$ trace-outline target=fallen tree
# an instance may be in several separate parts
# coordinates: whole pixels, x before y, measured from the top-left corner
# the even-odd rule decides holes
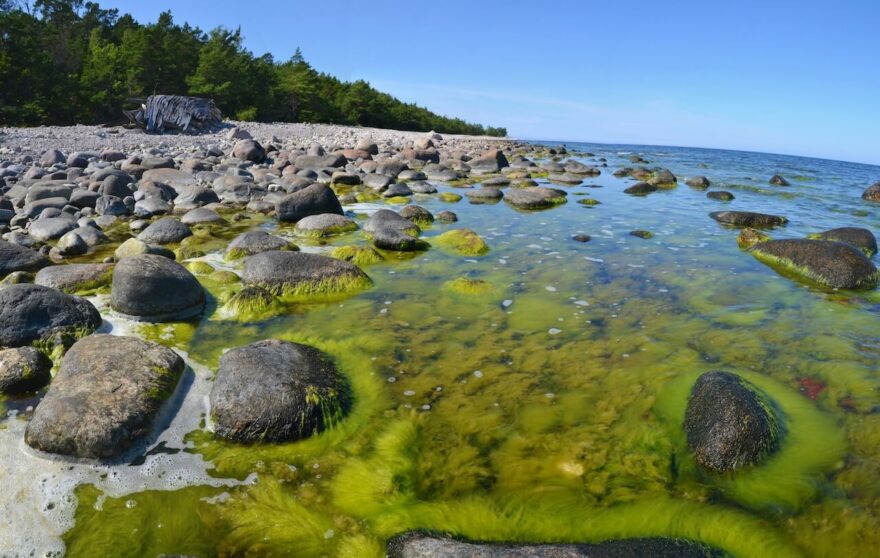
[[[181,132],[194,134],[213,131],[218,128],[222,120],[222,114],[211,99],[174,95],[153,95],[144,100],[132,99],[142,104],[139,109],[123,111],[129,120],[131,126],[144,128],[148,133]]]

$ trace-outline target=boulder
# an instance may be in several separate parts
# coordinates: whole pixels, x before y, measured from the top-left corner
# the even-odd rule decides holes
[[[284,341],[269,339],[228,350],[220,359],[219,368],[210,396],[211,413],[217,435],[236,442],[245,443],[268,442],[272,443],[298,440],[334,426],[350,410],[351,400],[347,384],[328,356],[310,346]]]
[[[543,187],[526,187],[508,190],[503,200],[517,209],[534,210],[551,208],[567,202],[566,193],[560,190]]]
[[[287,195],[277,202],[275,208],[276,216],[280,221],[295,222],[307,216],[325,213],[343,214],[341,204],[332,189],[322,184],[313,184],[300,190]]]
[[[417,225],[394,211],[386,209],[380,209],[370,216],[363,226],[363,231],[369,236],[378,231],[383,230],[394,230],[410,236],[418,236],[421,231]]]
[[[205,294],[201,285],[187,269],[172,259],[152,254],[141,254],[123,258],[117,263],[113,273],[111,293],[111,306],[116,310],[139,320],[155,322],[176,321],[193,317],[201,313],[205,305]]]
[[[135,338],[101,334],[89,336],[75,343],[65,355],[58,373],[45,396],[37,406],[25,432],[25,442],[38,450],[80,458],[109,458],[120,455],[134,443],[150,434],[161,405],[175,390],[185,366],[182,358],[173,351],[159,344]]]
[[[0,350],[0,394],[13,395],[36,391],[48,384],[51,379],[52,362],[44,353],[33,347],[28,346],[2,350]]]
[[[370,239],[377,248],[394,251],[419,251],[429,249],[428,243],[415,237],[395,229],[379,229],[370,234]]]
[[[0,347],[17,347],[30,344],[35,341],[48,339],[59,334],[63,336],[79,336],[90,333],[100,326],[102,320],[97,310],[88,300],[63,293],[57,289],[33,284],[14,284],[0,288]]]
[[[252,139],[242,139],[235,143],[232,150],[232,155],[237,158],[243,160],[251,161],[255,163],[262,163],[266,158],[266,151],[260,143]]]
[[[50,264],[49,260],[44,256],[38,252],[29,248],[16,244],[11,243],[4,240],[0,240],[0,277],[16,271],[35,271]]]
[[[750,251],[759,261],[778,268],[785,272],[832,288],[847,289],[873,289],[880,279],[877,268],[860,249],[848,244],[826,240],[798,239],[786,239],[782,240],[772,240],[754,245]]]
[[[174,243],[178,243],[187,237],[192,236],[192,232],[187,225],[172,217],[164,217],[152,223],[138,235],[138,239],[148,244],[158,244],[160,245]]]
[[[311,237],[322,237],[331,236],[353,231],[358,228],[354,220],[341,215],[333,214],[320,214],[305,217],[297,222],[295,226],[295,232],[298,234]]]
[[[658,191],[658,186],[650,184],[646,182],[639,182],[625,189],[624,193],[637,196],[643,196]]]
[[[228,260],[233,260],[257,254],[263,252],[277,250],[298,250],[297,246],[282,238],[272,235],[265,231],[261,230],[253,230],[241,234],[231,241],[225,251],[225,258]]]
[[[46,241],[59,238],[73,229],[77,228],[77,222],[70,216],[64,216],[60,217],[54,217],[37,219],[31,223],[28,229],[29,234],[34,238],[41,241]]]
[[[181,222],[187,225],[211,223],[221,223],[225,221],[217,212],[211,209],[203,207],[199,207],[190,210],[180,218]]]
[[[434,221],[434,216],[425,208],[418,205],[408,205],[400,209],[399,216],[404,218],[419,226],[428,225]]]
[[[756,387],[734,374],[721,371],[713,371],[701,375],[693,386],[686,409],[684,425],[688,445],[697,463],[710,471],[724,473],[755,464],[777,449],[782,432],[783,426],[772,401]]]
[[[777,174],[772,176],[769,181],[770,185],[784,186],[788,186],[790,185],[788,181],[780,175]]]
[[[736,226],[743,226],[757,228],[764,228],[777,226],[789,222],[785,217],[760,213],[741,211],[722,211],[710,213],[710,217],[721,223]]]
[[[688,178],[685,182],[689,187],[700,190],[705,190],[709,188],[711,184],[708,178],[704,176],[696,176]]]
[[[55,253],[62,256],[72,256],[85,254],[88,251],[89,247],[83,238],[76,233],[77,228],[64,234],[58,241],[54,250]]]
[[[37,273],[34,280],[35,284],[53,288],[68,293],[74,293],[93,290],[110,285],[113,269],[113,264],[97,263],[85,263],[83,264],[71,264],[54,266],[43,268]]]
[[[712,199],[720,201],[731,201],[735,199],[735,197],[732,193],[725,191],[717,190],[719,191],[713,191],[707,192],[706,196],[708,199]]]
[[[332,258],[315,254],[290,251],[267,251],[248,257],[245,261],[241,280],[246,284],[260,286],[278,297],[295,297],[321,295],[335,295],[362,290],[372,284],[370,278],[359,268],[347,262]]]
[[[842,242],[853,246],[864,252],[869,257],[874,256],[877,252],[877,242],[875,237],[871,231],[865,228],[849,227],[843,227],[809,235],[808,238],[820,240],[824,240]]]
[[[880,202],[880,181],[871,186],[866,189],[863,193],[861,197],[865,200],[877,202]]]

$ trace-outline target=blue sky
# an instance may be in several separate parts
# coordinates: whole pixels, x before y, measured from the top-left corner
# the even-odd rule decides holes
[[[380,89],[438,112],[489,125],[501,125],[518,138],[715,147],[815,156],[880,164],[880,44],[877,40],[880,0],[724,2],[663,0],[522,2],[486,0],[419,3],[372,0],[368,2],[282,0],[271,5],[233,1],[105,0],[100,5],[119,8],[143,22],[155,21],[161,11],[170,9],[178,22],[187,21],[206,30],[216,26],[241,27],[247,49],[286,60],[298,45],[312,66],[346,80],[364,79]]]

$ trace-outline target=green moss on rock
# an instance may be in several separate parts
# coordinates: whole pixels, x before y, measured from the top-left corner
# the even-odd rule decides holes
[[[446,232],[439,236],[433,239],[437,245],[450,249],[462,255],[473,256],[479,256],[487,254],[490,249],[484,240],[475,232],[469,229],[455,229]]]

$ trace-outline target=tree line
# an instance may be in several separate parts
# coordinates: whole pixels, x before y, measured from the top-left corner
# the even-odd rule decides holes
[[[0,0],[0,125],[24,126],[119,122],[123,108],[133,108],[131,100],[155,94],[180,94],[212,98],[224,114],[235,119],[268,122],[317,122],[419,131],[506,136],[506,128],[487,127],[440,115],[412,103],[406,103],[375,89],[366,81],[345,82],[311,67],[298,48],[288,61],[276,61],[270,53],[256,56],[243,47],[240,29],[216,28],[207,33],[186,23],[176,24],[170,12],[163,12],[155,23],[140,24],[129,15],[82,0]]]

